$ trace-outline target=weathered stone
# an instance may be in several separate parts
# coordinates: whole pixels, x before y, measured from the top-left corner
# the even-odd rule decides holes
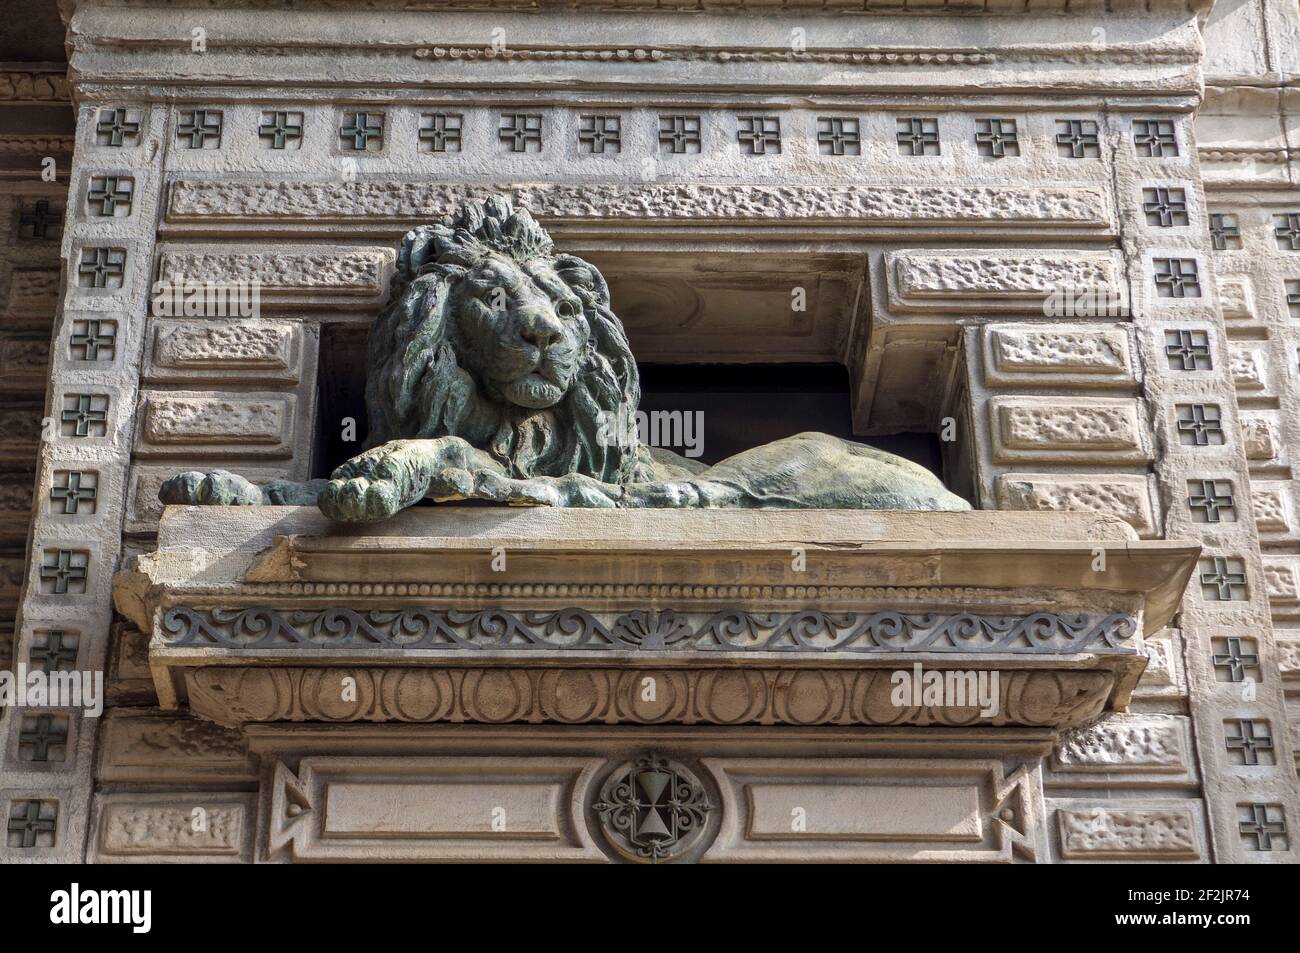
[[[252,398],[209,396],[182,396],[155,392],[143,395],[141,446],[151,448],[198,445],[272,445],[279,450],[286,443],[292,415],[292,395]]]
[[[467,202],[502,193],[546,221],[631,219],[696,220],[814,220],[873,223],[920,221],[1007,224],[1042,221],[1098,227],[1106,225],[1105,198],[1094,188],[1057,188],[903,187],[863,189],[851,186],[794,186],[675,184],[666,185],[533,183],[478,186],[438,182],[373,182],[209,181],[185,179],[174,183],[169,193],[168,218],[173,221],[219,221],[378,219],[423,220],[447,214]]]
[[[1091,398],[1085,404],[1060,398],[1024,397],[1020,398],[998,398],[990,402],[996,460],[1011,462],[1019,460],[1073,461],[1112,460],[1148,460],[1150,456],[1136,400],[1116,398]]]
[[[1154,806],[1126,809],[1099,806],[1094,808],[1058,809],[1056,815],[1061,842],[1062,856],[1068,859],[1094,859],[1105,858],[1128,859],[1170,859],[1199,857],[1200,848],[1191,806]]]
[[[1126,716],[1112,715],[1095,725],[1068,736],[1056,748],[1053,757],[1053,768],[1059,772],[1100,772],[1120,774],[1154,772],[1182,772],[1186,770],[1189,756],[1186,720],[1173,716]]]
[[[1099,328],[1084,330],[1068,327],[1014,327],[1002,326],[988,329],[991,360],[989,369],[995,382],[1015,383],[1018,378],[1058,382],[1065,378],[1087,381],[1132,383],[1133,374],[1127,333],[1121,328]]]
[[[1117,516],[1130,523],[1141,536],[1148,537],[1156,534],[1148,482],[1145,476],[1116,474],[1104,477],[1042,474],[1007,473],[997,478],[999,508],[1026,510],[1068,510],[1100,513]]]

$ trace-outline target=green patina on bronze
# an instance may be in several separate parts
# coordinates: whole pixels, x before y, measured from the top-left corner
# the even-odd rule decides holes
[[[596,268],[576,257],[555,253],[549,236],[527,211],[496,197],[468,205],[442,223],[412,229],[401,242],[392,302],[373,323],[369,339],[367,395],[371,448],[337,468],[329,481],[275,482],[263,488],[226,471],[184,473],[167,481],[159,492],[164,504],[318,504],[325,515],[342,522],[380,521],[425,498],[440,501],[471,499],[511,504],[587,507],[745,507],[970,510],[927,469],[891,454],[821,433],[803,433],[737,454],[711,467],[638,443],[634,420],[640,393],[636,365],[620,322],[611,309],[607,285]]]

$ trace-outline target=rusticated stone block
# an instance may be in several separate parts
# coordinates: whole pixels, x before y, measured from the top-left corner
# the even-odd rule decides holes
[[[1283,483],[1253,482],[1251,488],[1251,508],[1259,532],[1289,532],[1291,525],[1288,484]]]
[[[1058,252],[1051,254],[1028,251],[989,252],[978,250],[946,251],[905,250],[887,254],[887,271],[891,306],[900,310],[937,308],[969,311],[976,302],[992,302],[1002,309],[1026,310],[1048,315],[1051,297],[1058,293],[1087,291],[1107,293],[1119,291],[1117,261],[1110,253],[1086,252]]]
[[[45,340],[11,340],[0,343],[0,386],[28,385],[32,382],[43,378],[48,369],[50,354],[49,342]]]
[[[1102,326],[1082,328],[1075,326],[993,326],[985,329],[986,345],[985,379],[987,383],[1012,386],[1030,384],[1097,386],[1119,386],[1133,384],[1134,376],[1128,333],[1120,326]]]
[[[1142,537],[1157,536],[1147,476],[1134,474],[1080,475],[1009,473],[997,477],[996,488],[999,508],[1017,510],[1059,510],[1091,512],[1118,516],[1130,523]]]
[[[277,457],[289,457],[296,397],[290,394],[217,395],[213,394],[148,392],[142,395],[137,453],[144,455],[181,456],[216,452],[228,455],[243,453]]]
[[[242,320],[237,323],[218,321],[175,321],[158,319],[154,325],[153,346],[145,376],[149,380],[180,381],[208,378],[270,380],[287,383],[295,382],[299,375],[299,344],[295,327],[289,324]]]
[[[5,299],[4,312],[7,317],[37,316],[50,318],[58,298],[60,273],[57,269],[15,269],[12,274]]]
[[[1155,860],[1198,859],[1201,854],[1201,838],[1193,803],[1148,802],[1137,805],[1130,802],[1108,805],[1058,807],[1055,813],[1060,841],[1061,856],[1066,859],[1085,860],[1115,859],[1120,860]]]
[[[329,306],[340,296],[377,300],[383,294],[394,255],[393,249],[349,246],[311,246],[311,252],[295,251],[281,246],[249,251],[245,246],[186,246],[164,248],[159,260],[158,279],[177,284],[184,282],[211,282],[226,286],[255,286],[262,298],[298,300]]]
[[[1278,657],[1278,667],[1281,678],[1286,681],[1293,681],[1300,680],[1300,638],[1291,638],[1279,637],[1276,642]],[[1295,633],[1286,633],[1290,635]]]
[[[210,862],[246,862],[251,859],[252,795],[195,792],[191,794],[111,794],[97,798],[97,823],[92,852],[94,860],[100,862],[155,862],[167,859],[204,860]]]
[[[1181,634],[1179,630],[1166,628],[1147,637],[1144,641],[1144,651],[1148,658],[1148,663],[1135,692],[1135,698],[1157,698],[1180,697],[1187,693],[1181,666]]]
[[[1267,594],[1270,604],[1292,604],[1300,602],[1300,575],[1297,571],[1297,560],[1274,556],[1264,560],[1263,569]]]
[[[1253,288],[1249,277],[1242,275],[1219,276],[1217,284],[1224,319],[1236,321],[1254,321],[1255,315]]]
[[[1264,462],[1275,460],[1279,455],[1282,446],[1278,426],[1275,420],[1265,416],[1250,414],[1242,414],[1240,420],[1242,440],[1248,460]]]
[[[1132,715],[1110,714],[1096,724],[1068,735],[1057,745],[1052,758],[1052,769],[1059,773],[1100,773],[1107,774],[1186,773],[1189,762],[1190,742],[1187,717],[1167,715]]]
[[[994,459],[1001,463],[1031,460],[1058,462],[1127,462],[1148,461],[1151,456],[1144,433],[1138,400],[1122,398],[1091,398],[1085,402],[1064,398],[1030,397],[994,398],[989,402],[993,435]]]
[[[1236,388],[1240,391],[1252,392],[1265,390],[1267,386],[1266,363],[1266,355],[1261,347],[1238,344],[1233,344],[1230,348],[1229,358],[1230,370]]]
[[[100,780],[108,782],[190,783],[208,781],[216,783],[250,782],[256,779],[256,763],[249,754],[242,733],[199,718],[153,711],[115,710],[105,719],[101,737]]]

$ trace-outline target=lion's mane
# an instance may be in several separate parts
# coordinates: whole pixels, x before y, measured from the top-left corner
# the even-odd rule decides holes
[[[581,473],[609,483],[627,483],[652,478],[651,464],[636,443],[634,427],[616,428],[616,423],[630,421],[640,396],[637,368],[621,323],[610,308],[608,289],[598,270],[573,256],[555,255],[550,237],[526,209],[514,209],[507,198],[494,196],[469,203],[439,223],[414,228],[402,242],[389,304],[374,321],[369,333],[367,395],[371,447],[396,439],[457,436],[493,456],[518,478]],[[547,257],[581,300],[590,335],[575,379],[564,399],[544,413],[491,400],[456,355],[454,330],[458,317],[457,285],[490,249],[521,263]]]

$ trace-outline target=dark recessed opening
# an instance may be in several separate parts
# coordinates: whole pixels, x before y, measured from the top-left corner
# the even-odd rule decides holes
[[[815,430],[872,445],[921,464],[939,475],[942,471],[938,437],[930,433],[910,433],[866,438],[852,434],[848,371],[840,364],[772,364],[710,365],[640,364],[642,396],[640,408],[653,443],[710,464],[746,449],[803,431]],[[322,328],[319,367],[317,424],[312,476],[327,477],[334,468],[366,447],[367,425],[365,390],[367,329],[349,325],[327,325]]]
[[[368,422],[365,393],[368,328],[351,325],[325,324],[321,328],[317,390],[317,407],[312,476],[316,478],[328,477],[334,468],[361,451],[366,445]]]
[[[646,426],[654,426],[653,411],[698,412],[703,435],[698,458],[709,465],[741,451],[804,431],[819,431],[874,446],[914,461],[941,475],[941,459],[937,434],[909,433],[867,438],[855,436],[852,430],[849,375],[846,368],[839,364],[806,364],[684,365],[640,364],[642,396],[640,407],[647,415]],[[668,445],[667,449],[682,453],[685,447]],[[661,418],[660,432],[672,431]],[[685,421],[676,431],[686,435]]]

